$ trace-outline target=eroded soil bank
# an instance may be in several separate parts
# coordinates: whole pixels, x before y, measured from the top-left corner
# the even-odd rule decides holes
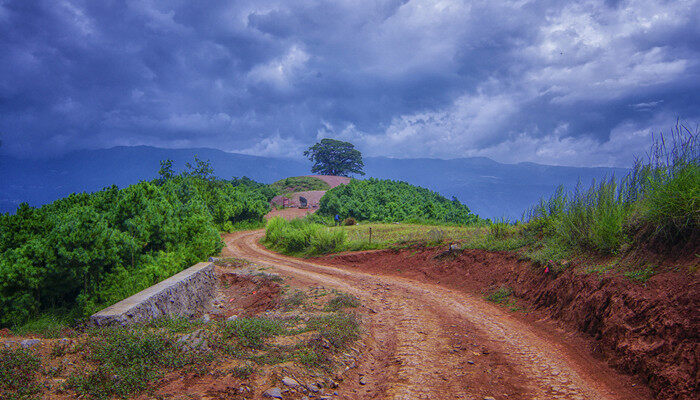
[[[700,393],[700,376],[698,371],[700,319],[700,286],[696,275],[683,270],[658,273],[643,283],[603,270],[584,270],[575,266],[556,276],[519,259],[514,254],[473,250],[447,252],[442,248],[416,248],[400,250],[388,250],[321,257],[316,260],[358,271],[393,275],[440,284],[452,288],[485,295],[501,287],[509,289],[515,299],[506,301],[516,314],[534,323],[542,323],[543,319],[552,320],[565,331],[584,333],[576,338],[581,344],[619,370],[642,377],[659,399],[696,399]],[[563,333],[553,330],[554,335]]]

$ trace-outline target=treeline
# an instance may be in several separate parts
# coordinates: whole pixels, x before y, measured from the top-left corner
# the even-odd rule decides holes
[[[396,222],[429,223],[471,224],[479,221],[479,217],[471,212],[467,206],[461,203],[455,198],[449,200],[435,192],[400,181],[382,180],[372,178],[365,180],[353,180],[347,185],[341,185],[328,191],[321,199],[319,213],[326,215],[338,215],[342,218],[352,217],[358,220]]]
[[[10,326],[22,324],[42,313],[54,313],[69,318],[82,318],[107,305],[112,304],[156,283],[221,250],[220,231],[262,225],[264,215],[268,212],[269,188],[244,178],[227,181],[214,178],[213,173],[207,163],[196,160],[200,163],[179,176],[172,173],[172,163],[165,162],[160,172],[160,178],[119,189],[113,186],[94,193],[74,194],[39,208],[22,204],[15,215],[0,214],[0,326]]]

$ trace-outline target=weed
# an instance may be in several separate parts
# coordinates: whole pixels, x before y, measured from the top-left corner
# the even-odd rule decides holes
[[[239,366],[235,367],[230,370],[230,374],[234,377],[241,379],[248,379],[251,375],[255,373],[255,368],[251,365],[242,365],[244,366]]]
[[[38,399],[41,389],[36,378],[36,374],[40,367],[40,361],[38,357],[22,349],[2,349],[0,352],[0,397],[4,400],[19,400]]]
[[[308,297],[305,292],[299,290],[295,290],[291,295],[287,297],[282,300],[282,305],[285,310],[289,310],[295,308],[300,307]]]
[[[337,311],[344,308],[352,308],[357,307],[361,304],[358,298],[352,295],[344,293],[341,293],[332,299],[327,303],[326,308],[329,311]]]
[[[344,313],[337,313],[326,316],[321,316],[310,319],[307,325],[309,329],[318,331],[322,338],[326,339],[334,348],[342,348],[359,337],[360,330],[358,322],[354,314]]]
[[[327,366],[329,360],[319,351],[318,351],[312,346],[306,345],[308,346],[303,346],[297,349],[293,356],[297,361],[306,366],[314,368],[321,368]]]
[[[613,266],[611,265],[595,265],[597,266],[592,266],[588,267],[584,270],[584,274],[589,274],[596,273],[599,275],[603,274],[607,272],[613,268]]]
[[[499,304],[507,302],[513,291],[509,288],[504,286],[502,286],[497,289],[486,296],[486,300]]]
[[[241,346],[251,348],[259,348],[263,347],[265,339],[282,333],[284,330],[280,322],[274,320],[259,318],[239,318],[234,321],[227,323],[223,329],[222,333],[225,339],[236,338]]]
[[[20,326],[16,326],[12,330],[19,335],[35,334],[47,338],[57,338],[63,336],[64,331],[68,330],[68,324],[65,318],[59,317],[57,313],[47,312],[32,320]]]
[[[637,269],[624,272],[623,275],[630,279],[644,283],[653,276],[655,272],[653,266],[648,266],[642,269]]]
[[[115,396],[124,397],[145,390],[153,380],[160,376],[159,371],[164,368],[171,369],[194,365],[202,365],[211,360],[211,355],[203,355],[179,349],[170,337],[151,332],[136,332],[125,329],[107,329],[101,331],[102,337],[98,340],[91,343],[90,359],[97,363],[97,368],[91,371],[73,373],[67,381],[67,387],[73,389],[80,395],[85,395],[99,399],[105,399]]]

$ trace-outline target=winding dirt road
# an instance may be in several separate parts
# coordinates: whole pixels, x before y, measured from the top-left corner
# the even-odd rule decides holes
[[[363,342],[363,357],[356,370],[339,388],[339,398],[354,399],[482,399],[490,397],[501,399],[646,399],[650,395],[641,388],[631,387],[629,378],[621,376],[588,354],[567,344],[563,332],[561,339],[515,318],[502,309],[470,294],[408,279],[363,273],[285,256],[270,252],[258,243],[263,234],[263,230],[235,233],[225,237],[226,248],[223,254],[243,258],[272,268],[286,276],[355,294],[362,300],[367,334]]]

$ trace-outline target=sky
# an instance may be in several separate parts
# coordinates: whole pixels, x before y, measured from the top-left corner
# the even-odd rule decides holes
[[[301,158],[303,150],[325,136],[351,142],[366,156],[452,158],[483,156],[505,163],[529,162],[577,166],[628,166],[649,147],[652,134],[669,132],[679,119],[694,129],[700,120],[700,0],[580,1],[387,1],[341,0],[322,1],[126,0],[0,0],[0,155],[30,158],[51,157],[75,150],[140,145],[174,148],[206,147],[254,155]]]

